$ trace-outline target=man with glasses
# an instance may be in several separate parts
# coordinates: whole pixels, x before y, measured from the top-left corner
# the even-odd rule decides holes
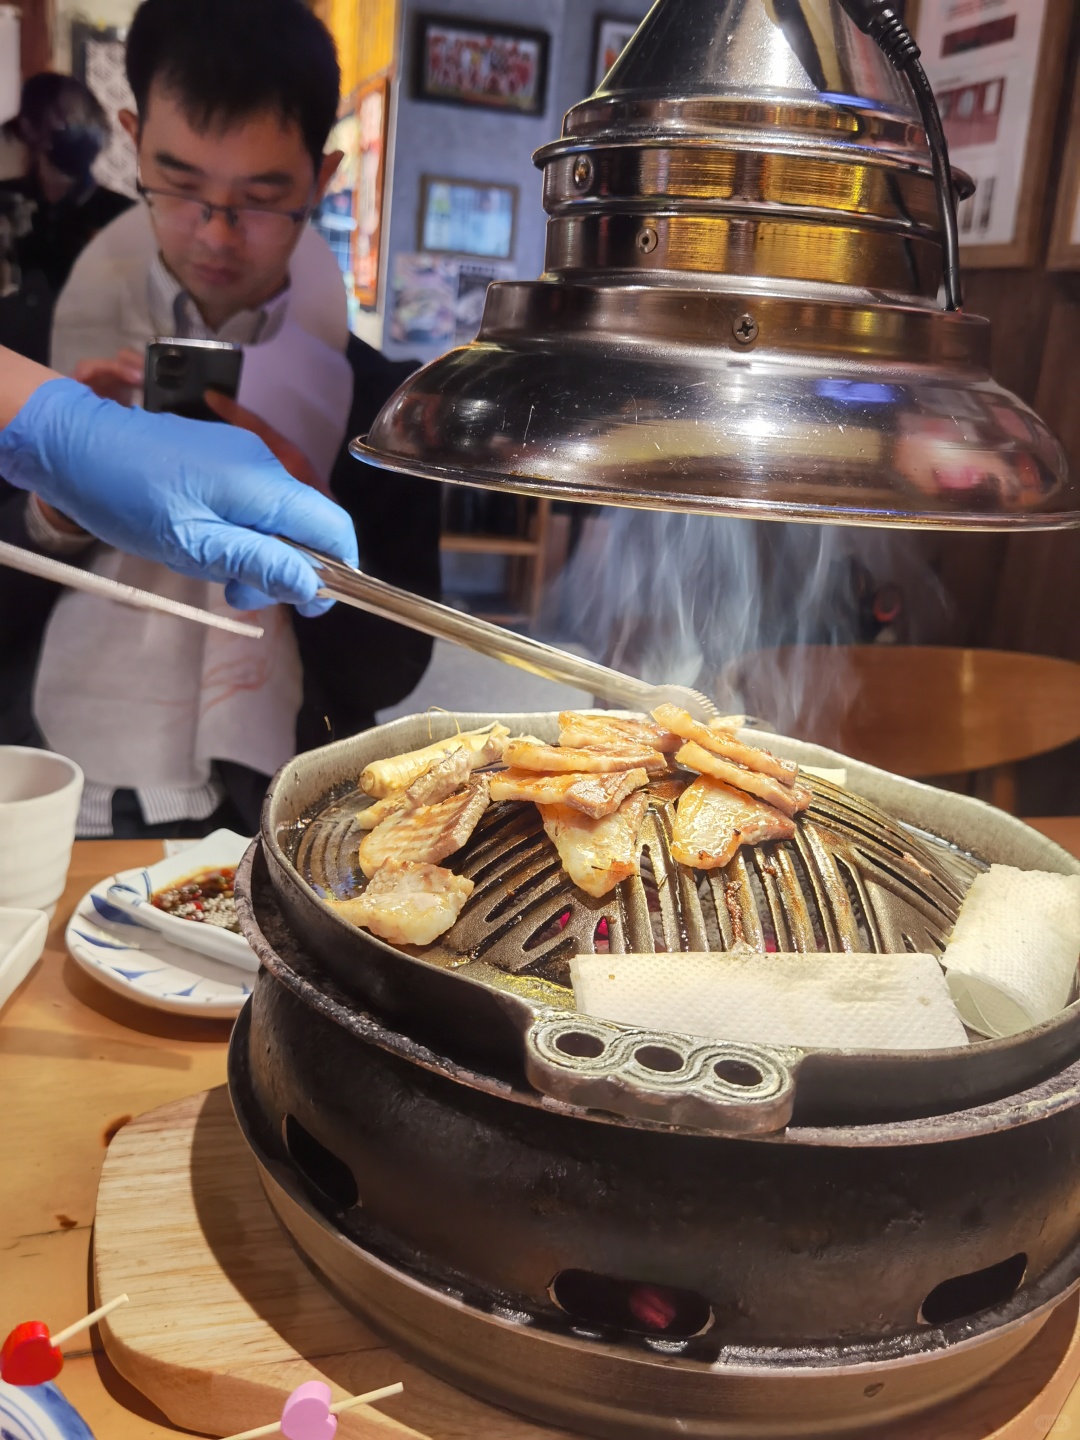
[[[345,434],[352,394],[346,299],[340,272],[326,243],[306,224],[341,156],[322,153],[337,113],[339,75],[333,40],[301,0],[143,0],[129,31],[126,65],[137,111],[120,117],[137,148],[140,204],[100,233],[79,259],[56,307],[52,363],[105,398],[131,403],[139,397],[145,347],[154,336],[225,340],[245,347],[238,408],[220,398],[211,402],[223,417],[256,429],[293,473],[325,487]],[[47,743],[78,761],[88,776],[79,831],[87,835],[193,833],[223,823],[251,831],[268,774],[295,752],[297,719],[309,677],[297,643],[297,624],[284,609],[270,612],[263,641],[220,644],[217,631],[196,635],[170,618],[139,614],[69,591],[51,607],[34,686],[33,715]],[[78,559],[97,572],[208,608],[225,605],[221,587],[95,544],[77,524],[35,495],[25,504],[25,535],[8,537]]]

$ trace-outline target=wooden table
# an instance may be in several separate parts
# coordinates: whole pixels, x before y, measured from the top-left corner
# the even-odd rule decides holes
[[[64,951],[63,929],[76,903],[94,882],[115,871],[153,862],[162,852],[157,842],[86,841],[76,844],[71,870],[42,961],[0,1015],[0,1091],[5,1099],[0,1129],[0,1337],[19,1320],[41,1317],[57,1329],[90,1311],[89,1244],[100,1167],[111,1132],[128,1117],[224,1082],[229,1021],[184,1020],[137,1006],[99,986],[76,967]],[[60,1383],[101,1440],[149,1440],[179,1433],[114,1371],[99,1347],[70,1350]],[[1080,857],[1080,816],[1029,822]],[[1054,1434],[1080,1434],[1080,1387],[1067,1403]]]

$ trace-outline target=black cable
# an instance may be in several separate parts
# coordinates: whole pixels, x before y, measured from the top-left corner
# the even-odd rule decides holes
[[[894,67],[907,80],[923,122],[930,151],[942,233],[944,287],[946,310],[960,310],[962,301],[956,204],[947,144],[938,108],[931,85],[921,64],[919,47],[901,18],[888,0],[841,0],[844,9],[861,31],[874,39]]]

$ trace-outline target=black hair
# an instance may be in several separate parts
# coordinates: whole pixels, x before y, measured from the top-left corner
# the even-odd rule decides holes
[[[298,125],[317,170],[339,107],[340,72],[334,42],[325,25],[299,0],[143,0],[130,24],[126,52],[126,71],[140,117],[144,119],[152,82],[157,79],[176,94],[193,125],[202,130],[216,124],[230,125],[267,109]]]
[[[28,124],[40,135],[60,129],[85,131],[96,139],[98,151],[108,141],[109,123],[104,109],[89,88],[73,76],[42,71],[28,78],[23,85],[18,118]]]

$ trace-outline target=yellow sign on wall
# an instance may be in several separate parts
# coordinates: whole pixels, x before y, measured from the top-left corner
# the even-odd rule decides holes
[[[342,95],[347,96],[359,85],[392,69],[394,65],[400,0],[321,0],[316,9],[334,37],[337,46],[342,73]]]

